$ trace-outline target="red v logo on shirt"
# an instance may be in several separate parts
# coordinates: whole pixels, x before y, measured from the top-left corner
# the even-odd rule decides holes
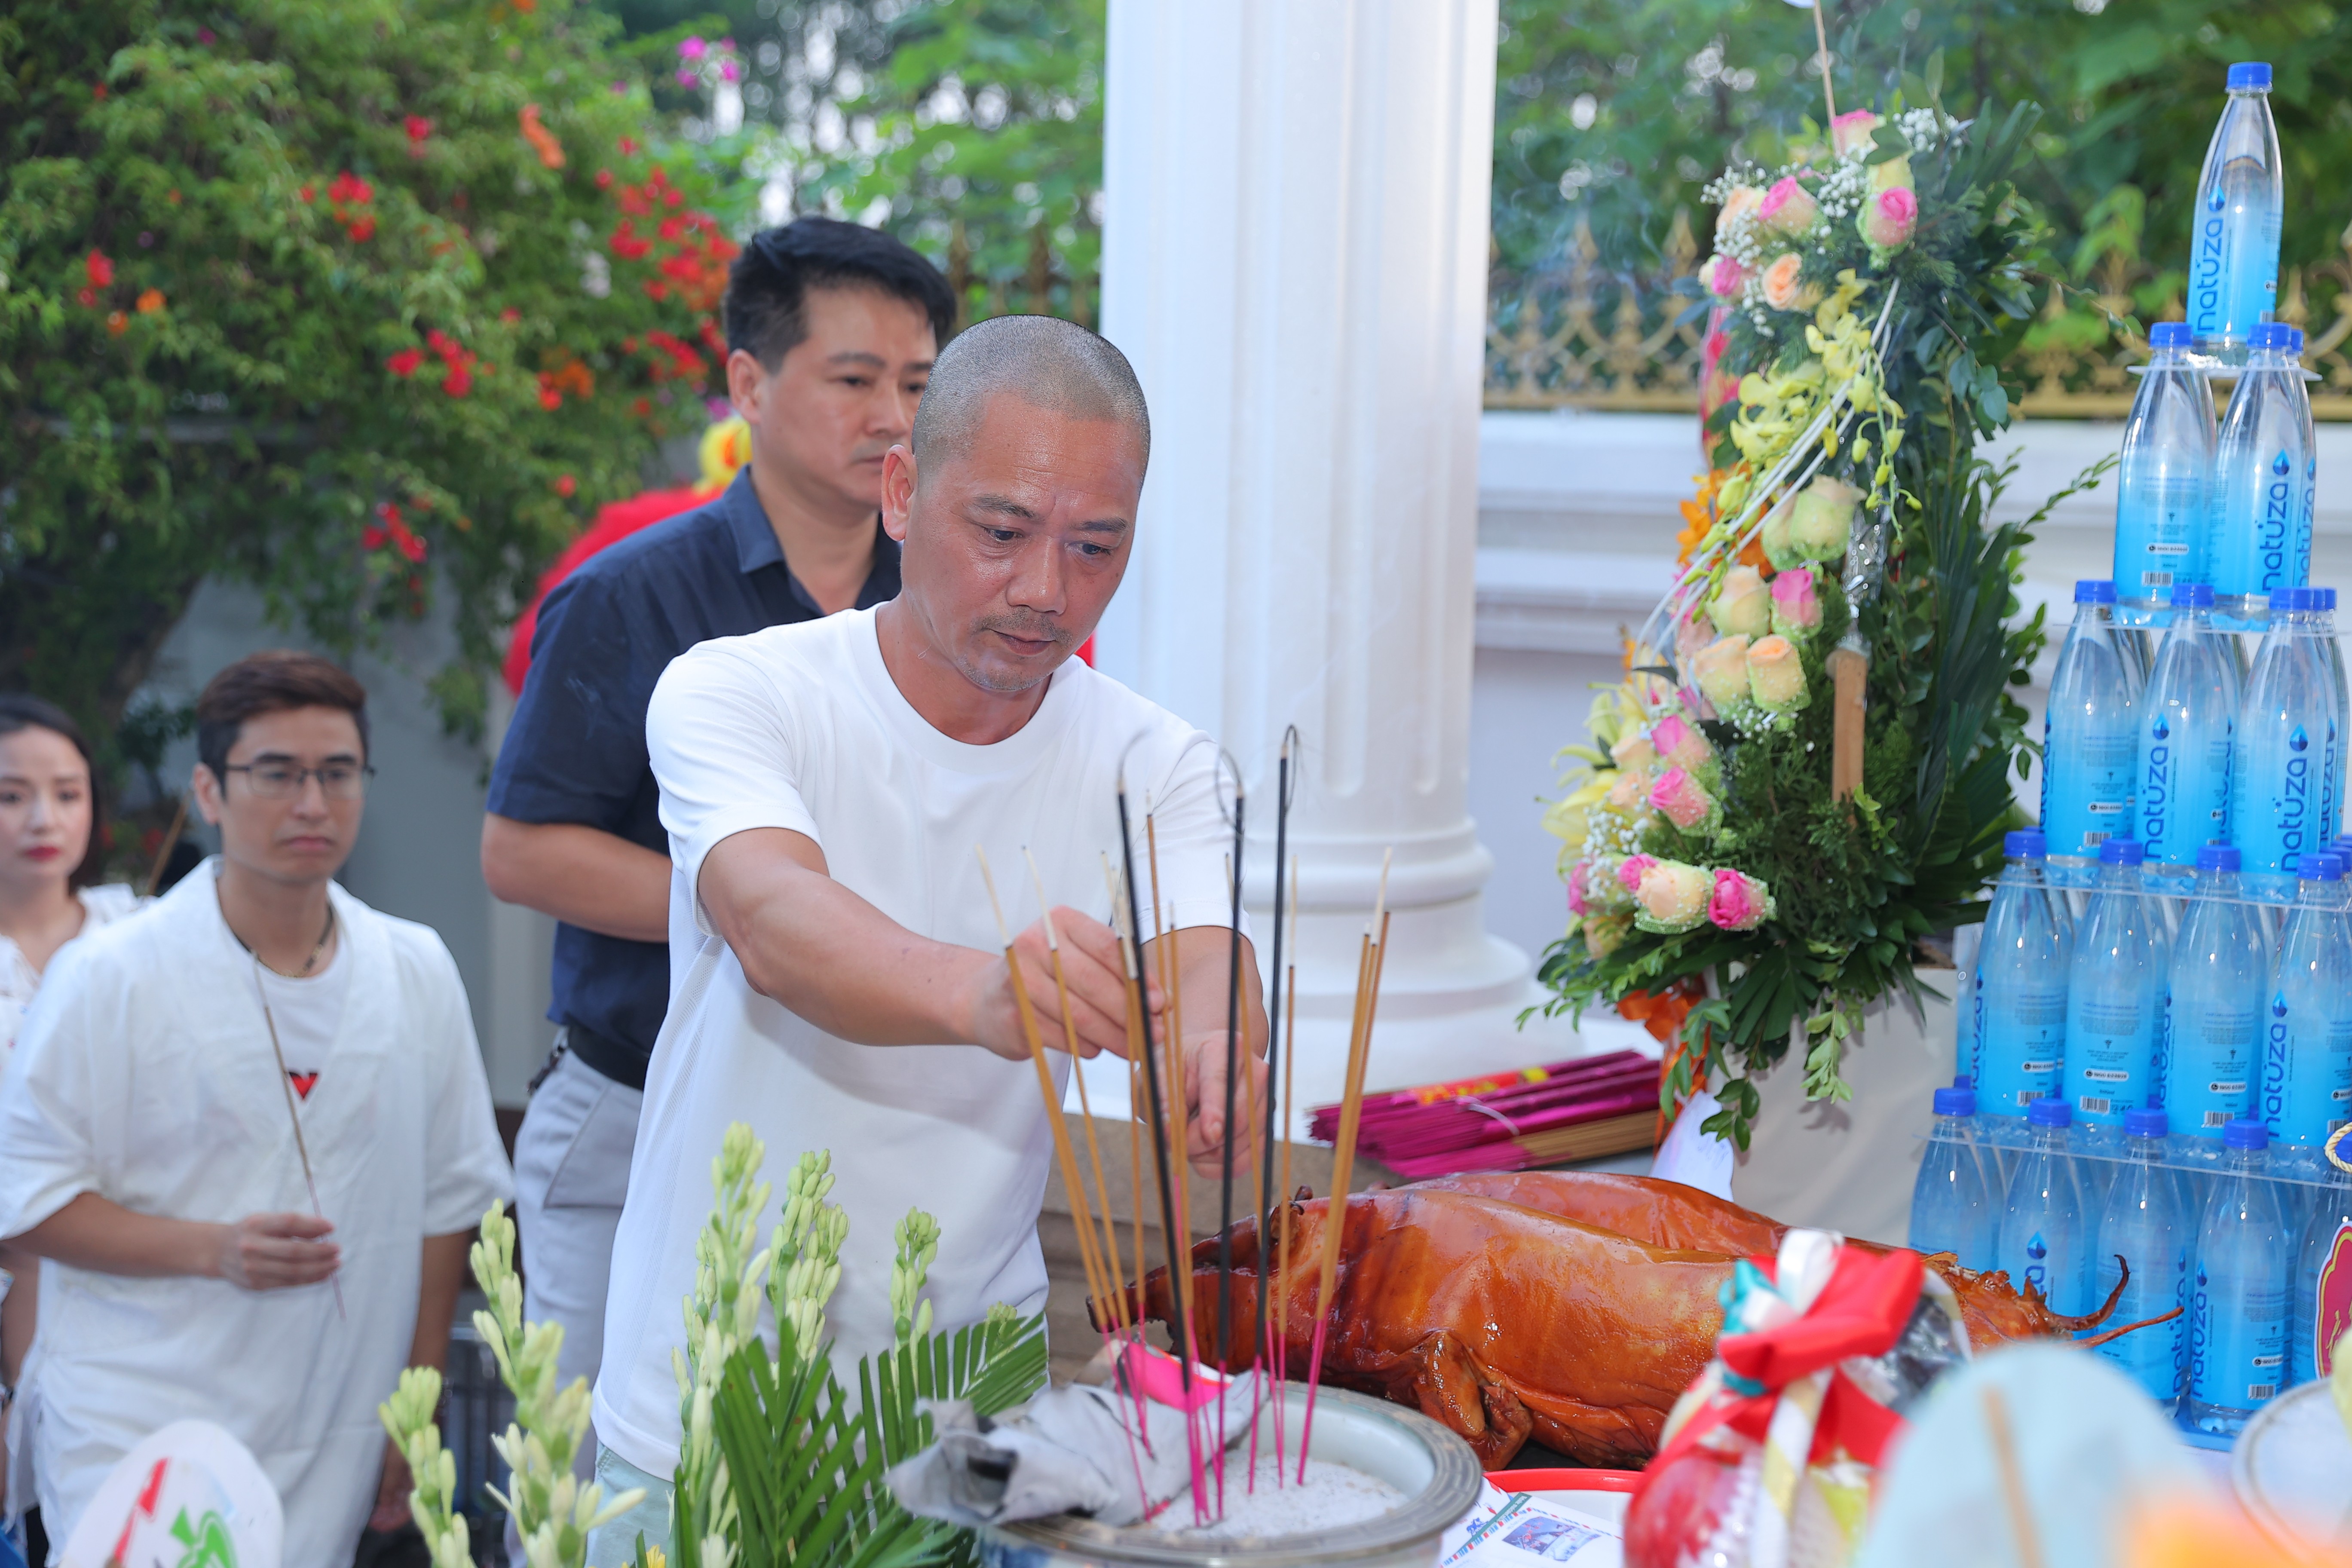
[[[287,1075],[299,1097],[306,1102],[320,1076],[318,1071],[299,1072],[289,1069]]]

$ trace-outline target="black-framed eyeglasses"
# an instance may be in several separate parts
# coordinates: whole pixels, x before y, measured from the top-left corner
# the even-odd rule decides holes
[[[224,771],[247,773],[252,795],[262,799],[285,799],[299,795],[307,780],[315,775],[326,798],[346,800],[363,798],[367,779],[376,772],[371,765],[333,760],[315,768],[304,767],[289,762],[265,761],[257,763],[227,765]]]

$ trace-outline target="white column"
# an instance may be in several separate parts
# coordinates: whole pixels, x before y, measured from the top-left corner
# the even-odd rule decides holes
[[[1370,1081],[1393,1087],[1545,1060],[1574,1049],[1564,1027],[1512,1027],[1534,994],[1528,954],[1485,931],[1480,895],[1493,863],[1465,810],[1477,485],[1496,16],[1496,0],[1110,0],[1107,99],[1104,332],[1136,363],[1150,404],[1154,439],[1136,559],[1099,634],[1103,668],[1218,736],[1241,762],[1250,788],[1251,860],[1245,885],[1267,956],[1276,750],[1286,724],[1297,725],[1305,750],[1290,839],[1302,862],[1299,1100],[1337,1098],[1356,958],[1385,851],[1392,848],[1391,942]]]

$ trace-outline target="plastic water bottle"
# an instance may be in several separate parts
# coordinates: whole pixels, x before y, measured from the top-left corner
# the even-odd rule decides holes
[[[2337,590],[2332,587],[2313,588],[2316,600],[2310,622],[2313,637],[2327,667],[2334,696],[2335,732],[2337,743],[2330,757],[2323,799],[2322,826],[2324,834],[2336,840],[2329,847],[2343,848],[2340,837],[2344,821],[2347,779],[2352,779],[2352,684],[2347,684],[2346,666],[2336,624]]]
[[[2098,1223],[2092,1302],[2102,1303],[2121,1282],[2126,1287],[2109,1322],[2117,1325],[2143,1321],[2187,1305],[2187,1275],[2190,1240],[2177,1184],[2162,1163],[2168,1126],[2164,1110],[2136,1109],[2126,1115],[2124,1152]],[[2133,1376],[2153,1398],[2168,1403],[2177,1398],[2186,1361],[2184,1321],[2178,1317],[2168,1323],[2144,1328],[2098,1347],[2098,1352]],[[2129,1266],[2127,1283],[2117,1257]]]
[[[2228,68],[2228,100],[2208,148],[2199,185],[2189,268],[2188,316],[2200,352],[2238,363],[2253,325],[2266,320],[2275,307],[2284,194],[2279,144],[2267,100],[2273,72],[2267,63],[2239,63]]]
[[[2240,897],[2240,851],[2228,846],[2207,846],[2199,852],[2196,889],[2172,948],[2168,1012],[2167,1100],[2175,1127],[2191,1150],[2218,1159],[2224,1127],[2253,1113],[2264,1039],[2272,964],[2270,946],[2257,910]]]
[[[2145,616],[2170,603],[2170,591],[2180,584],[2208,582],[2206,510],[2210,490],[2217,430],[2210,387],[2204,371],[2189,360],[2190,331],[2185,322],[2160,322],[2150,329],[2151,359],[2137,391],[2123,437],[2119,465],[2114,575],[2121,605]]]
[[[2314,473],[2308,399],[2299,368],[2292,367],[2287,352],[2291,329],[2283,323],[2264,322],[2253,328],[2251,351],[2218,431],[2209,563],[2220,609],[2242,620],[2259,620],[2268,594],[2280,587],[2302,586],[2305,576],[2298,574],[2296,542],[2305,507],[2305,491]]]
[[[2299,414],[2305,466],[2299,491],[2300,503],[2294,521],[2291,548],[2294,564],[2290,583],[2306,585],[2310,581],[2315,510],[2316,442],[2307,383],[2301,361],[2305,338],[2303,329],[2290,325],[2287,329],[2288,341],[2282,353],[2285,380]]]
[[[2117,837],[2101,845],[2099,872],[2082,921],[2076,929],[2069,979],[2064,1062],[2065,1094],[2086,1148],[2096,1152],[2118,1152],[2126,1111],[2163,1103],[2159,1055],[2168,984],[2168,946],[2161,909],[2141,889],[2142,847],[2134,839]]]
[[[1923,1255],[1949,1251],[1962,1267],[1982,1269],[1991,1266],[1993,1214],[1982,1162],[1969,1122],[1975,1114],[1975,1094],[1969,1088],[1936,1089],[1933,1098],[1934,1121],[1915,1189],[1910,1215],[1907,1246]]]
[[[2030,1137],[2010,1178],[1996,1234],[1995,1263],[2021,1289],[2032,1286],[2057,1314],[2084,1313],[2087,1282],[2085,1219],[2076,1163],[2066,1144],[2071,1110],[2063,1100],[2047,1099],[2035,1100],[2028,1112]]]
[[[2293,897],[2296,863],[2301,855],[2322,848],[2334,837],[2324,820],[2327,782],[2339,744],[2333,668],[2310,620],[2318,598],[2314,589],[2278,589],[2269,598],[2270,623],[2258,648],[2237,731],[2232,760],[2231,839],[2243,852],[2243,876],[2252,893],[2281,903]]]
[[[2234,1438],[2254,1411],[2277,1394],[2286,1374],[2285,1352],[2291,1304],[2287,1278],[2288,1238],[2273,1184],[2263,1174],[2266,1134],[2260,1121],[2231,1122],[2223,1138],[2228,1153],[2223,1174],[2203,1208],[2191,1274],[2189,1375],[2183,1422],[2196,1431]]]
[[[2352,1326],[2352,1176],[2331,1166],[2326,1184],[2315,1190],[2313,1210],[2302,1229],[2294,1271],[2294,1294],[2289,1351],[2289,1386],[2328,1375],[2333,1369],[2335,1342]]]
[[[2213,595],[2210,584],[2194,583],[2172,589],[2173,622],[2164,634],[2141,711],[2137,815],[2148,865],[2184,868],[2193,866],[2202,846],[2230,839],[2232,747],[2242,696],[2232,638],[2211,626]]]
[[[1969,1074],[1978,1091],[1979,1112],[1998,1142],[2028,1114],[2030,1105],[2057,1093],[2063,1058],[2073,926],[2063,899],[2054,894],[2044,880],[2046,840],[2039,830],[2017,830],[2005,837],[2006,868],[1990,903],[1977,961],[1975,1053]]]
[[[2126,649],[2112,618],[2116,591],[2112,582],[2087,579],[2074,584],[2074,616],[2059,654],[2045,715],[2041,824],[2048,840],[2053,879],[2063,885],[2087,885],[2099,846],[2110,837],[2132,837],[2138,737],[2136,705],[2141,692],[2137,661]]]
[[[2286,1174],[2317,1179],[2326,1169],[2321,1151],[2329,1134],[2352,1116],[2352,938],[2342,905],[2344,862],[2332,854],[2309,854],[2298,861],[2300,895],[2283,929],[2269,1010],[2259,1112],[2273,1144],[2273,1164]]]

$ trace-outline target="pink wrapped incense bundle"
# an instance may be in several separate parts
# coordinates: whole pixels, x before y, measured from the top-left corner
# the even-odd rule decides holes
[[[1524,1170],[1649,1144],[1646,1135],[1591,1150],[1577,1147],[1576,1132],[1628,1118],[1654,1120],[1657,1109],[1655,1079],[1646,1083],[1627,1086],[1578,1106],[1548,1112],[1519,1124],[1516,1136],[1493,1124],[1496,1136],[1475,1143],[1419,1154],[1382,1154],[1381,1159],[1402,1177],[1414,1181],[1475,1170]]]
[[[1363,1146],[1369,1149],[1377,1130],[1420,1121],[1434,1112],[1439,1122],[1450,1120],[1445,1113],[1472,1099],[1489,1105],[1499,1103],[1497,1096],[1515,1095],[1533,1088],[1587,1082],[1649,1061],[1637,1051],[1626,1050],[1551,1063],[1546,1066],[1366,1096],[1360,1110]],[[1309,1136],[1317,1142],[1330,1142],[1337,1129],[1339,1106],[1325,1105],[1312,1109]]]
[[[1654,1111],[1658,1079],[1656,1064],[1643,1061],[1633,1068],[1573,1085],[1546,1086],[1549,1092],[1538,1096],[1479,1101],[1475,1110],[1467,1105],[1453,1108],[1458,1114],[1443,1121],[1400,1129],[1366,1151],[1398,1171],[1430,1158],[1458,1159],[1467,1151],[1499,1142],[1528,1138],[1563,1127],[1632,1112],[1646,1106]]]

